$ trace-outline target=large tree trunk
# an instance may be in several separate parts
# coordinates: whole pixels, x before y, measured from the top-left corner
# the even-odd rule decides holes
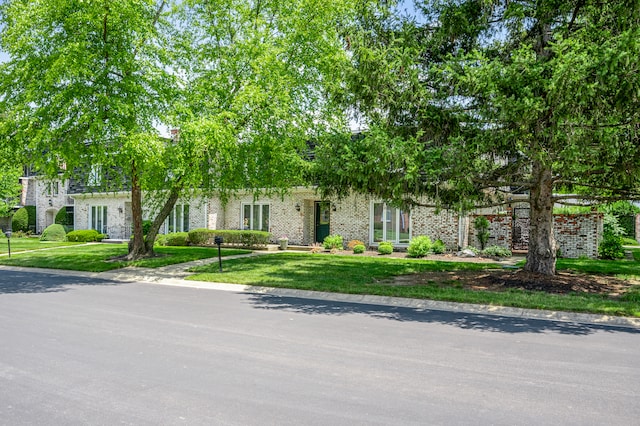
[[[130,260],[134,260],[149,255],[147,248],[144,241],[143,228],[142,224],[143,220],[142,215],[142,197],[139,176],[135,160],[133,159],[131,169],[131,199],[133,226],[133,240],[129,244],[129,252],[127,258]]]
[[[556,275],[556,244],[553,224],[553,181],[551,168],[536,160],[533,165],[533,175],[535,182],[530,192],[530,225],[528,250],[525,267],[526,271],[550,275]]]

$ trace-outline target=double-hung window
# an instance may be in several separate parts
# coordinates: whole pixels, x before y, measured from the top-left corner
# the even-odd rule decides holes
[[[384,241],[388,241],[397,244],[408,244],[411,237],[410,228],[410,217],[409,212],[401,209],[389,206],[385,203],[377,202],[372,203],[371,228],[371,240],[375,243]]]
[[[269,231],[270,227],[270,205],[257,203],[258,204],[242,204],[242,229],[251,230]]]
[[[165,221],[165,233],[184,232],[189,232],[189,204],[177,204],[171,212]]]
[[[99,232],[100,233],[107,234],[107,206],[91,206],[90,210],[90,214],[89,221],[91,228]]]

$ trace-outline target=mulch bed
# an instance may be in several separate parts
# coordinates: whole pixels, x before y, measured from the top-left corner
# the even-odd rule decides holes
[[[484,270],[482,271],[466,271],[432,272],[396,277],[391,285],[423,285],[435,283],[440,284],[460,283],[464,288],[481,291],[505,291],[509,289],[518,289],[530,291],[540,291],[552,294],[564,294],[575,293],[607,295],[611,297],[616,297],[622,294],[634,285],[639,285],[640,281],[624,280],[608,276],[574,273],[562,271],[553,276],[548,276],[540,274],[527,272],[522,270]]]

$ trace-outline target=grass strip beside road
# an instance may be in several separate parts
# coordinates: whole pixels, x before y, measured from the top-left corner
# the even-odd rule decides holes
[[[127,251],[127,244],[92,244],[72,247],[63,247],[53,250],[46,250],[17,254],[9,258],[5,256],[0,257],[0,264],[14,266],[47,268],[95,272],[101,272],[130,266],[154,268],[208,258],[216,257],[218,253],[217,248],[193,247],[156,247],[155,251],[159,256],[135,261],[111,260],[116,257],[125,255]],[[248,250],[222,249],[221,254],[225,256],[250,253]]]
[[[618,300],[597,295],[581,294],[558,295],[537,291],[528,291],[516,289],[501,292],[481,291],[466,289],[456,280],[441,281],[415,285],[408,284],[396,285],[392,282],[396,276],[427,272],[466,270],[480,270],[500,267],[499,265],[487,264],[372,257],[329,255],[317,255],[302,253],[283,253],[256,257],[229,260],[224,263],[223,273],[217,272],[217,265],[207,265],[190,269],[197,274],[187,278],[193,280],[215,282],[352,294],[361,294],[413,298],[525,308],[640,317],[640,301]]]

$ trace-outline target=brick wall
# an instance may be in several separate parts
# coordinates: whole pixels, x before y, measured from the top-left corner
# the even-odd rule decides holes
[[[592,258],[596,258],[598,254],[598,245],[601,240],[602,232],[602,214],[595,213],[580,215],[554,215],[554,233],[558,247],[563,257],[574,258],[584,256]],[[501,214],[497,215],[484,215],[490,221],[490,237],[487,245],[496,245],[511,249],[512,245],[512,229],[513,223],[512,216],[508,214]],[[478,215],[471,215],[468,236],[469,245],[480,248],[473,222]]]
[[[557,245],[562,257],[575,258],[583,256],[595,259],[598,255],[598,245],[601,240],[603,223],[603,215],[597,213],[593,214],[573,215],[554,215],[554,228]]]
[[[457,250],[459,243],[459,216],[444,210],[437,212],[434,208],[416,207],[411,212],[412,227],[411,232],[412,236],[426,235],[433,241],[440,239],[444,242],[447,248],[451,250]]]
[[[53,182],[42,179],[37,178],[33,179],[29,179],[29,183],[32,187],[34,194],[33,200],[36,207],[36,232],[40,233],[49,225],[54,223],[57,212],[63,207],[70,204],[67,195],[67,186],[65,181],[54,181],[58,183],[58,194],[48,193],[49,183]]]
[[[490,236],[486,246],[490,246],[495,245],[506,248],[511,249],[512,243],[512,230],[513,220],[511,214],[489,214],[487,215],[481,215],[486,217],[490,223],[489,230]],[[468,245],[480,249],[481,245],[477,237],[477,232],[474,225],[474,221],[479,215],[470,215],[470,219],[468,229]]]
[[[637,214],[635,220],[635,237],[636,241],[640,242],[640,214]]]

